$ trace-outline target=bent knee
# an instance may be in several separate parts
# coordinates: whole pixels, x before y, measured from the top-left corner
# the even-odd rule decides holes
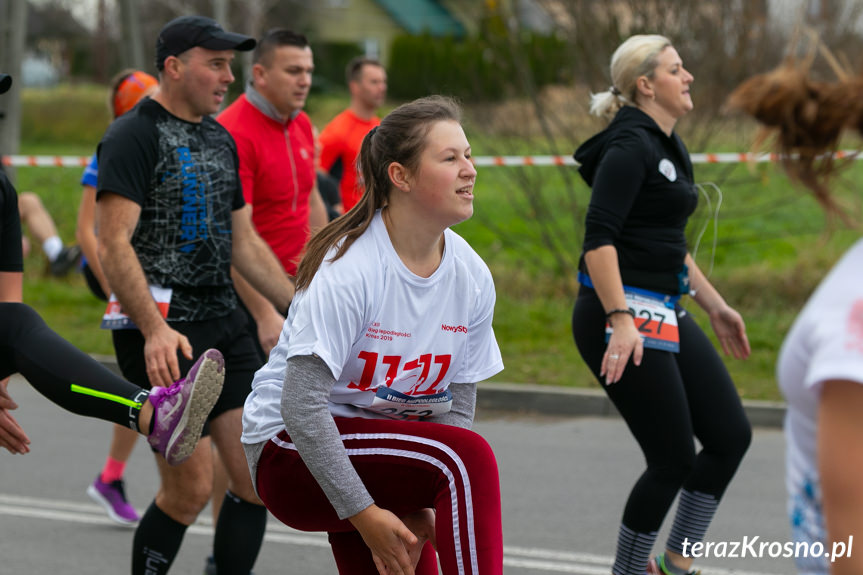
[[[738,426],[733,432],[724,434],[723,439],[723,444],[718,450],[721,454],[730,459],[741,460],[747,451],[752,441],[752,429],[749,421],[744,421],[746,422]]]
[[[180,488],[174,488],[172,489],[163,487],[159,494],[159,504],[172,514],[185,517],[191,517],[192,521],[205,508],[211,498],[212,492],[211,486],[207,485],[187,485]]]
[[[484,468],[494,467],[496,470],[497,466],[496,458],[492,449],[484,437],[474,431],[462,428],[453,427],[449,429],[450,433],[446,436],[446,442],[450,447],[466,465]]]
[[[248,471],[246,471],[245,477],[238,481],[231,480],[228,484],[228,491],[238,498],[248,503],[259,505],[263,505],[263,503],[258,497],[253,487]],[[225,493],[215,493],[215,497],[223,497]]]
[[[41,209],[42,203],[40,198],[34,192],[20,192],[18,195],[18,206],[21,217],[23,218],[37,210]]]
[[[694,449],[671,454],[660,460],[648,460],[647,473],[655,479],[670,485],[680,486],[692,472],[696,463],[696,454]]]

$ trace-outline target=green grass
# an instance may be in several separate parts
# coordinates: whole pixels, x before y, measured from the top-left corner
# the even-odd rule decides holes
[[[598,386],[575,351],[570,330],[571,313],[577,287],[574,279],[589,192],[572,168],[482,168],[477,180],[474,218],[455,227],[487,262],[495,277],[498,295],[494,326],[507,369],[494,380],[578,387]],[[723,194],[715,251],[712,225],[707,226],[696,257],[705,273],[713,266],[711,281],[744,317],[753,351],[750,359],[725,361],[743,397],[753,399],[779,400],[774,377],[775,360],[783,338],[801,306],[821,278],[860,233],[834,226],[832,233],[820,207],[809,195],[792,186],[776,166],[762,164],[753,169],[739,165],[695,165],[698,182],[716,182]],[[91,296],[79,273],[63,279],[47,278],[41,252],[36,246],[25,264],[25,301],[41,312],[51,326],[86,352],[112,354],[109,334],[98,327],[104,305]],[[17,189],[37,191],[56,220],[63,239],[73,240],[82,170],[75,168],[18,168]],[[82,137],[65,139],[30,137],[25,130],[22,153],[91,155],[98,140],[89,126]],[[860,197],[853,182],[863,180],[863,166],[852,165],[833,185],[858,222],[861,218]],[[543,150],[514,140],[471,135],[475,155],[514,153]],[[346,99],[337,95],[320,102],[311,112],[319,125],[343,106]],[[703,201],[691,220],[689,236],[693,243],[699,230],[712,220]],[[712,338],[709,322],[692,301],[683,302]],[[89,112],[87,123],[97,122]]]
[[[111,118],[111,113],[108,107],[108,88],[90,84],[60,85],[51,89],[25,89],[22,94],[22,118],[21,127],[22,141],[27,143],[28,147],[60,146],[66,148],[73,146],[79,149],[82,145],[94,149]],[[51,149],[44,149],[45,152],[52,153]]]

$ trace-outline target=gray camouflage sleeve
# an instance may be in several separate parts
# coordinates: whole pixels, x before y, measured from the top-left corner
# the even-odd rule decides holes
[[[305,464],[324,492],[340,518],[344,519],[354,515],[374,503],[348,456],[327,405],[330,392],[335,382],[333,375],[324,361],[316,355],[290,357],[287,361],[281,404],[281,413],[289,434]]]
[[[452,392],[453,398],[453,403],[450,411],[435,417],[429,418],[430,422],[471,429],[475,413],[477,387],[477,383],[457,383],[453,382],[448,389]]]

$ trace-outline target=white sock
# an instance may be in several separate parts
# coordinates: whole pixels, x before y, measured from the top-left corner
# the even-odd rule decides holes
[[[64,247],[61,239],[55,235],[45,240],[42,245],[42,248],[49,260],[53,262],[58,256]]]

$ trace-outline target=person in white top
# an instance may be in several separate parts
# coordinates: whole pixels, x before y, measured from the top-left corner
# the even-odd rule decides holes
[[[499,478],[493,451],[482,437],[472,431],[477,383],[504,369],[492,327],[495,293],[491,272],[469,245],[449,227],[472,217],[475,171],[457,105],[449,99],[433,95],[398,107],[364,138],[359,162],[365,189],[359,208],[334,221],[312,238],[297,273],[297,291],[279,340],[266,365],[257,372],[244,408],[242,437],[256,490],[268,509],[285,524],[303,530],[328,532],[339,573],[438,574],[438,560],[444,574],[502,574],[503,554]]]
[[[844,575],[863,573],[863,553],[854,547],[854,536],[863,533],[863,340],[863,240],[857,240],[822,281],[795,320],[782,345],[777,364],[777,382],[787,402],[785,430],[787,444],[786,479],[789,518],[794,541],[795,559],[799,573]],[[829,179],[837,165],[817,159],[833,152],[845,128],[860,130],[860,87],[852,82],[813,82],[808,77],[809,66],[787,61],[777,70],[751,78],[731,94],[729,105],[742,110],[779,132],[780,151],[788,174],[811,189],[828,213],[856,226],[848,213],[840,209],[830,191]],[[806,114],[788,113],[784,111],[806,109]]]

